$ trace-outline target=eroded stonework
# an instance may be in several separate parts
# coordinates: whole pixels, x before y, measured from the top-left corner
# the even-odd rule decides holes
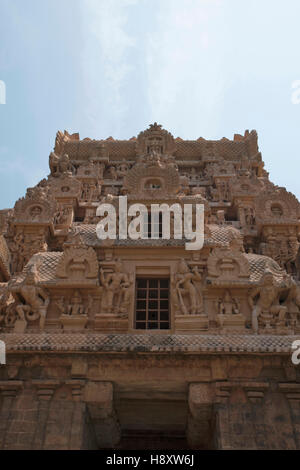
[[[0,366],[0,448],[11,449],[157,448],[158,442],[165,448],[299,448],[300,379],[297,367],[291,363],[292,342],[300,337],[300,205],[295,196],[270,182],[259,150],[255,131],[216,141],[176,139],[156,122],[137,137],[127,141],[79,139],[79,135],[58,132],[54,149],[49,158],[50,174],[16,203],[14,209],[0,211],[0,338],[7,344],[7,366]],[[102,241],[96,236],[97,208],[101,202],[113,204],[119,217],[118,197],[125,195],[129,204],[203,204],[205,212],[205,241],[202,250],[185,251],[185,240],[176,239],[171,223],[171,240],[141,240],[121,239]]]

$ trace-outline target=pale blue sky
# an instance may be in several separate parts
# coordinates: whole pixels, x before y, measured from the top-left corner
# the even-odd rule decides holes
[[[300,198],[300,188],[298,181],[300,170],[300,105],[291,104],[292,83],[300,78],[300,0],[11,0],[0,0],[0,79],[6,83],[7,92],[6,105],[0,105],[0,208],[13,206],[16,199],[24,195],[26,187],[34,185],[48,173],[48,156],[53,147],[57,130],[67,129],[70,133],[79,132],[82,138],[132,138],[154,121],[158,121],[176,137],[191,139],[202,137],[211,139],[228,138],[247,129],[258,130],[260,148],[272,181],[286,187]]]

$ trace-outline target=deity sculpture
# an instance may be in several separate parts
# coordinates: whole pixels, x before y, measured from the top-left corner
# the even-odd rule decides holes
[[[255,224],[255,217],[253,208],[249,207],[244,208],[245,220],[247,226],[254,226]]]
[[[184,315],[188,315],[189,314],[194,315],[203,313],[203,298],[201,290],[197,284],[202,282],[202,277],[199,272],[197,266],[193,268],[192,272],[184,259],[182,259],[178,264],[177,272],[174,279],[175,289],[177,295],[179,308]],[[196,285],[198,288],[197,290]]]
[[[53,220],[54,225],[65,225],[71,222],[70,218],[72,210],[70,207],[63,207],[63,206],[58,208],[57,212],[55,212]]]
[[[224,181],[222,181],[216,184],[216,185],[218,192],[218,200],[221,201],[228,201],[229,199],[229,191],[228,184]]]
[[[126,176],[129,168],[128,165],[124,159],[123,162],[118,166],[117,170],[117,174],[119,178],[122,178]]]
[[[67,176],[71,176],[74,172],[74,167],[70,161],[69,156],[65,154],[61,156],[57,156],[54,152],[52,152],[49,157],[49,163],[51,174],[52,176],[57,177],[63,175]]]
[[[65,300],[63,296],[58,302],[57,300],[56,304],[63,315],[75,316],[82,315],[87,315],[90,311],[91,305],[93,301],[92,296],[88,296],[88,303],[87,307],[84,305],[82,297],[78,291],[76,291],[69,302],[65,302]]]
[[[10,294],[8,290],[6,288],[0,295],[0,325],[1,325],[5,318],[7,306],[8,306],[8,299]]]
[[[96,186],[95,184],[87,183],[83,183],[81,193],[81,200],[85,202],[90,202],[93,200],[95,191],[96,191]]]
[[[115,181],[116,180],[118,179],[118,174],[116,168],[113,166],[112,165],[109,169],[109,174],[111,179]]]
[[[240,313],[240,311],[239,302],[235,299],[233,299],[229,291],[226,291],[224,297],[219,299],[217,303],[217,310],[220,315],[235,315]]]
[[[296,272],[296,266],[295,261],[298,253],[299,247],[299,243],[297,239],[298,238],[290,238],[287,243],[287,258],[285,264],[286,269],[288,273],[289,274],[294,275]]]
[[[290,287],[288,295],[284,303],[284,307],[286,305],[288,314],[290,326],[294,328],[299,326],[300,316],[300,285],[293,278],[291,281],[291,287]]]
[[[219,298],[216,304],[217,313],[218,313],[217,317],[217,321],[218,325],[222,328],[228,326],[236,325],[244,326],[245,322],[244,317],[240,313],[240,303],[237,299],[232,297],[231,293],[227,290],[223,296],[223,297]]]
[[[221,211],[217,211],[216,216],[217,220],[217,224],[220,225],[225,225],[225,211],[223,210],[219,210]]]
[[[21,284],[17,286],[9,285],[9,291],[21,301],[21,304],[16,307],[16,310],[20,320],[25,321],[23,322],[30,321],[40,320],[40,329],[43,330],[44,328],[48,306],[50,301],[49,295],[45,289],[37,286],[37,281],[35,271],[28,271],[24,280]]]
[[[42,208],[38,206],[34,206],[30,211],[30,215],[32,222],[40,221],[39,220],[42,213]]]
[[[22,271],[25,261],[25,252],[24,237],[22,233],[17,233],[13,238],[10,244],[11,258],[11,270],[13,273],[17,273]]]
[[[104,300],[105,306],[109,312],[122,313],[127,313],[131,298],[131,282],[127,273],[124,272],[122,262],[118,259],[116,263],[114,268],[116,272],[105,275],[103,269],[100,270],[100,278],[101,284],[104,289]]]
[[[252,309],[252,327],[254,332],[258,332],[259,324],[261,324],[267,328],[269,328],[275,324],[280,327],[284,327],[286,322],[287,306],[280,304],[279,298],[283,289],[280,288],[275,285],[273,274],[270,272],[266,272],[262,278],[260,286],[251,291],[248,298],[249,304]]]

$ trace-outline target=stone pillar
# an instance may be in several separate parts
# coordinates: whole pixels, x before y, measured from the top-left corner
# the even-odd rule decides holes
[[[22,390],[23,386],[23,381],[11,381],[1,381],[0,384],[0,450],[8,450],[14,448],[22,448],[19,437],[18,433],[13,430],[12,425],[15,419],[19,418],[23,419],[23,415],[22,411],[17,409],[16,402],[16,398]]]
[[[278,389],[284,394],[289,405],[292,425],[293,425],[293,434],[295,441],[295,448],[300,450],[300,383],[292,383],[278,383]]]
[[[55,450],[69,450],[97,449],[93,434],[93,430],[90,422],[86,404],[81,401],[81,390],[85,381],[77,380],[69,380],[63,383],[53,380],[33,381],[36,387],[39,401],[39,410],[40,418],[38,424],[38,431],[35,436],[34,449]]]
[[[193,449],[208,449],[212,447],[213,417],[214,389],[212,385],[208,383],[194,383],[189,386],[189,393],[188,400],[189,408],[187,428],[187,439],[189,447]]]
[[[116,447],[121,438],[121,431],[114,407],[113,400],[113,384],[110,382],[98,382],[88,381],[85,387],[83,395],[83,399],[87,406],[95,432],[98,448],[103,449],[110,449]]]
[[[71,380],[67,382],[61,382],[57,380],[46,380],[33,380],[31,385],[24,389],[21,381],[14,381],[0,382],[1,399],[0,404],[0,449],[15,450],[46,450],[97,449],[97,444],[95,440],[87,406],[81,399],[80,391],[84,382],[76,380]]]
[[[218,449],[280,449],[284,450],[291,449],[296,449],[296,444],[294,436],[293,427],[289,407],[284,395],[273,383],[272,386],[265,382],[246,382],[238,381],[236,382],[221,382],[216,384],[216,397],[214,409],[216,415],[215,438],[215,447]]]

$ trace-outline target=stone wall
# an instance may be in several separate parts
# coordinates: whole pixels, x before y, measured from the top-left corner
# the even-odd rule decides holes
[[[244,355],[228,354],[222,356],[198,354],[176,354],[172,355],[143,353],[103,354],[40,354],[25,352],[21,354],[8,354],[8,365],[0,367],[0,449],[101,449],[118,448],[122,437],[129,434],[139,436],[154,432],[186,440],[187,449],[300,449],[299,419],[300,415],[300,376],[297,368],[291,364],[290,357],[286,354],[274,356],[263,354]]]

